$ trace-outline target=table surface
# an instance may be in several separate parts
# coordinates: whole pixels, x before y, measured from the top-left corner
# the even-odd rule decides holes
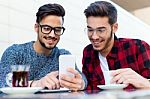
[[[59,92],[55,93],[57,92],[43,93],[27,94],[22,94],[8,95],[1,93],[0,94],[0,99],[4,99],[8,98],[12,99],[13,98],[24,99],[22,98],[29,99],[41,99],[45,98],[52,99],[150,99],[150,90],[140,90],[132,91],[116,90],[111,90],[99,91],[93,90],[95,91],[91,91],[86,90],[86,91],[70,92]]]

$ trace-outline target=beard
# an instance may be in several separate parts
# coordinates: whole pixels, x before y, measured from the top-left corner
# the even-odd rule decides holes
[[[113,38],[113,31],[111,27],[111,31],[110,34],[105,43],[105,46],[101,49],[94,49],[101,52],[102,52],[106,50],[110,45],[111,41]]]
[[[49,50],[52,50],[56,45],[55,46],[50,48],[49,47],[45,47],[47,46],[39,39],[39,41],[42,47],[43,47]]]
[[[109,37],[106,42],[105,47],[102,49],[107,49],[107,48],[109,45],[113,37],[113,32],[112,34],[113,30],[111,28],[111,32]]]
[[[57,43],[53,46],[51,47],[47,47],[45,43],[41,40],[39,36],[38,35],[38,39],[42,47],[46,49],[51,50],[56,47]],[[43,38],[47,39],[51,39],[56,40],[58,39],[54,37],[49,37],[51,36],[47,37],[46,36]]]

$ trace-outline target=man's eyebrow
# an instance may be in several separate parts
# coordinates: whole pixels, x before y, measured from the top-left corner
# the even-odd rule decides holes
[[[107,27],[98,27],[95,29],[105,29]],[[91,28],[93,27],[87,26],[87,28]]]
[[[53,27],[49,25],[45,24],[39,24],[42,26],[55,28],[62,28],[62,26]]]

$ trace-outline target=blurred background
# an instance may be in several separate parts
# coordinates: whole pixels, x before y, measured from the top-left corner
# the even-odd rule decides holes
[[[65,8],[66,12],[65,21],[64,26],[66,29],[65,33],[61,36],[61,39],[58,45],[58,47],[67,49],[68,50],[74,55],[76,56],[77,66],[78,64],[79,69],[81,69],[82,65],[81,61],[83,48],[90,43],[85,32],[84,34],[84,29],[86,26],[86,19],[83,12],[87,7],[90,3],[94,2],[94,0],[81,0],[77,2],[76,0],[0,0],[0,58],[4,51],[7,47],[13,44],[26,43],[24,42],[35,41],[36,39],[36,34],[34,31],[34,26],[36,18],[35,15],[39,7],[47,3],[58,3],[62,5]],[[119,29],[116,34],[118,37],[137,38],[144,40],[148,43],[150,44],[150,13],[149,15],[150,9],[150,4],[149,0],[106,0],[108,1],[115,5],[118,11],[118,19]]]
[[[150,11],[150,1],[148,0],[112,0],[112,1],[120,6],[129,12],[133,15],[139,18],[140,19],[144,22],[148,24],[149,26],[150,24],[150,13],[149,15]]]

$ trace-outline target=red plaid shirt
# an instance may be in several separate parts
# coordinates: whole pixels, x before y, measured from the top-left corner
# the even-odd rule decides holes
[[[119,39],[115,36],[114,46],[113,47],[109,54],[106,56],[108,64],[110,70],[114,70],[122,68],[130,68],[137,72],[139,74],[146,78],[150,79],[150,47],[146,42],[136,39],[131,39],[119,38]],[[98,90],[100,89],[96,86],[98,85],[102,85],[105,84],[105,83],[102,71],[101,69],[98,51],[94,50],[91,44],[84,48],[82,62],[83,65],[82,70],[86,77],[88,82],[88,84],[86,89],[89,90]],[[126,88],[128,89],[135,88],[131,85],[130,85]]]

